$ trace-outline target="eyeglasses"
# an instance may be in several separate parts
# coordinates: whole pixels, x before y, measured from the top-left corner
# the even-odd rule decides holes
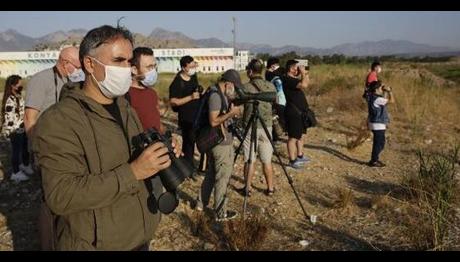
[[[79,69],[82,67],[78,66],[77,66],[71,62],[71,61],[67,59],[63,59],[64,63],[68,63],[72,65],[74,68]]]

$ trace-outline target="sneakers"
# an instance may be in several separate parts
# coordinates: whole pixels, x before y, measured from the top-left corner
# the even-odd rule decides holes
[[[386,165],[380,161],[371,162],[373,161],[371,161],[367,164],[371,167],[385,167]]]
[[[25,174],[24,173],[24,172],[20,170],[16,173],[14,173],[12,174],[10,179],[16,182],[26,181],[30,178]]]
[[[302,162],[297,159],[293,161],[290,161],[289,165],[288,166],[294,169],[301,169],[303,165],[303,162]]]
[[[297,161],[299,161],[303,163],[306,163],[311,161],[312,160],[308,157],[304,155],[301,156],[303,157],[297,157]]]
[[[216,218],[216,222],[217,222],[227,221],[235,218],[239,215],[238,214],[236,211],[228,210],[227,210],[226,214],[223,216],[222,217],[218,216]]]
[[[22,164],[19,165],[20,170],[21,170],[28,175],[30,175],[34,174],[34,170],[32,168],[30,164],[27,166],[25,166]]]

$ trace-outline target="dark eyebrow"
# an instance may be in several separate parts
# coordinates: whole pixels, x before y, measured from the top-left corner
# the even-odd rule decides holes
[[[122,62],[127,60],[127,58],[123,57],[117,57],[113,58],[113,61],[116,62]]]

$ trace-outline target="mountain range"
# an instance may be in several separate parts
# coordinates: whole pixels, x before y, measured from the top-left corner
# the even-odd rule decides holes
[[[268,53],[272,55],[279,55],[293,51],[300,55],[322,55],[343,54],[349,56],[373,56],[392,55],[415,56],[427,55],[431,56],[454,55],[460,55],[460,49],[455,49],[444,47],[440,47],[410,42],[411,41],[386,39],[379,41],[367,41],[355,43],[347,43],[335,46],[331,48],[320,48],[304,47],[293,45],[287,45],[280,47],[274,47],[268,44],[237,43],[236,48],[242,50],[248,50],[252,53]],[[78,44],[87,32],[85,29],[76,29],[68,31],[58,31],[36,38],[24,35],[13,29],[10,29],[4,32],[0,32],[0,51],[28,51],[51,50],[56,49],[63,44]],[[231,43],[225,42],[217,38],[194,39],[181,32],[176,32],[170,31],[160,28],[155,28],[148,36],[134,32],[134,36],[136,45],[148,46],[154,48],[182,48],[205,47],[213,47],[217,48],[226,47],[232,47]]]

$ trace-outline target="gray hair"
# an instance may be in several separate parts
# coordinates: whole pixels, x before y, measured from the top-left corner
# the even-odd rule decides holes
[[[123,27],[117,26],[116,28],[108,25],[103,25],[103,26],[90,30],[85,36],[82,41],[80,45],[79,52],[79,59],[83,69],[85,69],[84,67],[83,58],[88,55],[93,55],[95,49],[96,49],[103,44],[107,43],[118,38],[128,39],[133,45],[134,43],[133,36],[131,32]]]

